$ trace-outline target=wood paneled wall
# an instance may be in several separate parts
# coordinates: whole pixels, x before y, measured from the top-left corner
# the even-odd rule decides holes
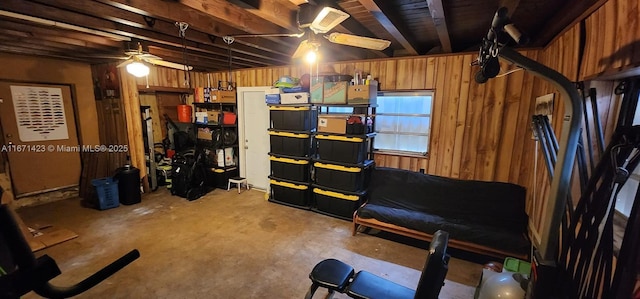
[[[640,67],[640,2],[635,0],[609,0],[585,20],[586,38],[585,51],[579,76],[584,79],[595,78],[605,75],[611,75]],[[635,70],[634,75],[640,75],[640,71]]]
[[[537,166],[534,162],[535,152],[539,150],[532,136],[530,124],[536,97],[551,93],[555,94],[553,120],[554,131],[560,137],[561,121],[564,114],[563,96],[550,84],[525,71],[518,71],[490,80],[485,84],[476,84],[473,77],[478,68],[469,66],[476,56],[476,53],[444,56],[424,56],[331,63],[326,63],[319,66],[322,71],[329,69],[339,73],[352,74],[357,70],[372,74],[380,83],[380,90],[434,89],[434,102],[431,134],[428,157],[380,154],[375,157],[377,166],[393,167],[418,171],[422,169],[429,174],[466,179],[515,183],[526,187],[528,191],[527,210],[530,216],[534,237],[543,217],[540,207],[545,205],[549,186],[549,180],[541,158]],[[587,47],[580,71],[580,23],[568,30],[544,49],[523,51],[524,55],[560,72],[570,80],[574,81],[596,72],[591,63],[587,65],[584,61],[594,61],[594,41],[602,41],[603,35],[610,39],[609,24],[606,33],[587,30]],[[238,86],[261,86],[272,85],[280,76],[289,75],[296,77],[312,72],[305,66],[286,66],[280,67],[246,69],[229,72],[203,73],[190,73],[191,86],[207,86],[208,82],[214,87],[218,81],[231,81]],[[597,103],[606,138],[610,137],[617,112],[617,99],[612,93],[614,82],[589,82],[587,86],[599,86]],[[175,87],[184,87],[183,71],[153,70],[148,84]],[[593,28],[596,19],[604,23],[600,18],[614,8],[618,11],[623,7],[635,9],[637,20],[637,4],[620,4],[625,0],[611,0],[586,21]],[[640,46],[634,46],[636,50],[630,51],[627,66],[639,62]],[[501,62],[503,72],[514,69],[514,66]],[[624,40],[637,44],[640,36],[635,35],[633,39],[626,36]],[[616,49],[628,44],[620,41],[616,43]],[[146,84],[145,79],[138,79],[138,85]],[[616,25],[616,34],[620,34],[620,25]],[[626,13],[628,23],[632,12]],[[573,194],[577,200],[579,194]]]

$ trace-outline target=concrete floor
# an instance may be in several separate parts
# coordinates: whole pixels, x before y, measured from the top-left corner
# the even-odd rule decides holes
[[[310,284],[308,274],[316,263],[327,258],[337,258],[351,265],[357,270],[363,269],[414,289],[426,258],[426,250],[413,246],[366,234],[351,235],[351,222],[266,201],[263,192],[252,190],[239,194],[218,189],[195,201],[190,202],[182,198],[171,196],[165,188],[143,197],[143,203],[102,211],[81,207],[79,199],[69,199],[32,207],[20,208],[18,212],[26,223],[33,227],[48,225],[72,230],[79,234],[77,238],[40,251],[36,255],[47,254],[55,259],[63,274],[51,281],[55,284],[68,285],[77,282],[134,248],[140,251],[141,257],[124,269],[79,297],[84,298],[303,298]],[[472,298],[483,265],[455,258],[451,260],[448,274],[440,298]],[[326,292],[319,290],[314,298],[322,298]],[[24,298],[40,298],[31,292]],[[336,298],[348,298],[340,293]]]

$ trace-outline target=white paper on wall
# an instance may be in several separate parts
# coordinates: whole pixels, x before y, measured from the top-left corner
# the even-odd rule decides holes
[[[58,88],[31,86],[10,86],[20,141],[25,142],[69,139],[68,130],[62,95],[62,90]]]

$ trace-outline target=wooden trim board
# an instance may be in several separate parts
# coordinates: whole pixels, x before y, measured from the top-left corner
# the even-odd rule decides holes
[[[379,221],[373,218],[361,218],[354,212],[352,232],[352,235],[355,236],[359,230],[360,226],[372,228],[405,236],[420,240],[431,242],[433,235],[399,226]],[[454,248],[460,249],[480,254],[499,258],[502,260],[507,257],[513,257],[524,260],[528,260],[528,255],[516,254],[476,244],[468,242],[453,239],[449,239],[448,246]]]

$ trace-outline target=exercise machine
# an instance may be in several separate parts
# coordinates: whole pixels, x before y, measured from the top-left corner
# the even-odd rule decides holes
[[[4,252],[0,261],[0,298],[19,298],[31,291],[35,291],[38,295],[48,298],[66,298],[78,295],[90,289],[137,259],[140,255],[138,250],[133,250],[75,285],[63,287],[53,285],[48,282],[61,273],[54,259],[46,255],[36,258],[21,232],[15,218],[7,205],[3,203],[0,208],[0,248]]]
[[[444,282],[448,269],[449,256],[446,252],[448,241],[448,233],[439,229],[434,235],[429,247],[427,259],[417,286],[416,290],[411,289],[363,270],[356,273],[354,269],[345,263],[335,259],[326,259],[315,265],[309,276],[312,282],[309,290],[304,299],[311,299],[319,287],[326,288],[329,293],[326,298],[332,298],[335,292],[344,293],[353,298],[364,299],[437,299]]]

